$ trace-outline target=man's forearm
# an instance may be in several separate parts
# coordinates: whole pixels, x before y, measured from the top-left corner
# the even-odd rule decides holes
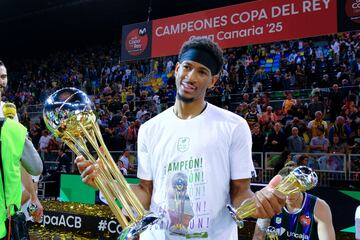
[[[29,139],[25,139],[24,149],[22,155],[22,165],[28,173],[35,176],[40,175],[43,169],[43,167],[41,159],[38,153]]]
[[[22,182],[25,189],[30,195],[31,200],[34,201],[32,200],[36,199],[37,195],[35,191],[34,186],[33,184],[31,175],[22,167],[21,168],[21,172]]]
[[[148,210],[150,209],[150,205],[151,201],[152,191],[149,189],[145,187],[140,184],[132,184],[130,185],[132,189],[136,195],[140,202],[146,210]]]

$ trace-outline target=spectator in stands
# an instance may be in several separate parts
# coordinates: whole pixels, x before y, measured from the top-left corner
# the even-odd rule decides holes
[[[340,140],[340,139],[335,133],[333,136],[332,134],[332,139],[330,139],[330,145],[328,151],[329,153],[340,154],[346,154],[347,152],[347,143],[345,142],[341,143]]]
[[[302,155],[298,158],[298,164],[296,165],[301,166],[308,166],[308,161],[309,159],[308,155],[304,154]]]
[[[334,124],[330,129],[329,132],[329,136],[330,144],[334,144],[332,140],[335,135],[337,136],[340,144],[343,144],[348,142],[349,137],[351,133],[351,129],[346,125],[345,126],[345,121],[344,117],[340,116],[338,116]]]
[[[303,120],[307,117],[308,113],[308,111],[307,107],[302,101],[300,98],[297,98],[295,104],[291,106],[290,113],[293,117],[297,117],[299,119]]]
[[[253,128],[252,135],[252,151],[255,152],[264,152],[265,136],[261,131],[261,128],[259,123],[255,123]]]
[[[278,120],[278,118],[276,114],[272,112],[273,108],[271,106],[267,106],[266,109],[266,111],[261,115],[259,120],[262,125],[264,125],[270,122],[277,122]]]
[[[135,122],[131,122],[130,125],[126,131],[126,136],[125,134],[126,142],[126,149],[131,151],[135,151],[135,146],[137,139],[137,130],[135,126]]]
[[[267,151],[272,152],[281,152],[285,149],[286,145],[286,139],[285,135],[282,130],[282,126],[280,122],[278,122],[274,124],[273,130],[269,135],[266,143]]]
[[[291,92],[287,92],[285,93],[286,95],[286,99],[284,101],[282,105],[282,109],[284,114],[288,114],[288,112],[292,107],[293,106],[296,104],[296,100],[292,98],[292,96]]]
[[[358,83],[360,82],[359,77],[360,79],[360,51],[358,51],[358,53],[356,55],[356,61],[353,62],[351,68],[351,72],[352,78],[354,83]]]
[[[250,102],[250,97],[248,93],[244,93],[243,95],[243,99],[242,102],[245,103],[250,104],[251,100]]]
[[[136,119],[139,120],[140,120],[142,116],[146,113],[147,113],[147,110],[145,110],[145,106],[143,105],[142,105],[139,110],[136,114]]]
[[[43,130],[42,132],[42,136],[40,137],[39,144],[39,151],[44,152],[48,152],[49,143],[53,140],[53,137],[50,135],[49,134],[48,130]]]
[[[304,133],[308,132],[307,131],[307,127],[306,123],[302,120],[301,120],[297,117],[293,117],[293,119],[287,123],[285,127],[285,131],[284,131],[286,136],[290,136],[292,135],[292,131],[293,127],[296,127],[298,130],[298,135],[302,137],[303,137]]]
[[[313,97],[312,95],[312,100],[308,107],[309,118],[312,119],[315,117],[315,113],[319,111],[323,114],[322,115],[323,117],[325,108],[324,103],[319,100],[320,94],[321,93],[315,93]]]
[[[123,176],[124,174],[124,176],[128,175],[128,172],[124,165],[124,163],[120,160],[118,160],[117,165]]]
[[[360,111],[359,113],[358,108],[355,104],[351,104],[350,108],[348,112],[347,119],[350,124],[350,129],[355,130],[360,126]]]
[[[309,122],[307,128],[308,126],[309,135],[310,139],[315,136],[317,136],[317,132],[319,127],[323,127],[325,133],[328,127],[327,123],[323,119],[323,115],[321,111],[317,111],[315,114],[315,119]]]
[[[342,94],[339,90],[339,88],[338,84],[333,84],[332,87],[331,91],[329,95],[329,103],[330,117],[330,121],[333,123],[335,121],[336,117],[340,115],[342,104],[343,106],[343,101]]]
[[[287,146],[289,151],[292,152],[304,152],[305,150],[305,145],[304,140],[303,138],[299,136],[299,131],[297,127],[293,127],[292,130],[292,135],[288,137],[287,142]]]
[[[71,172],[71,168],[72,162],[70,158],[66,153],[63,148],[60,148],[58,152],[58,156],[57,160],[58,164],[57,171],[62,172],[69,173]]]
[[[317,134],[316,136],[311,138],[310,145],[310,149],[312,153],[328,153],[329,141],[324,135],[325,131],[325,129],[323,126],[319,126],[317,129]]]
[[[350,135],[349,143],[348,148],[350,152],[351,150],[351,154],[360,154],[360,126],[358,126],[356,130]]]
[[[251,130],[253,126],[256,123],[258,123],[258,112],[256,110],[256,105],[252,103],[250,106],[250,110],[249,112],[245,114],[245,119],[248,123]]]
[[[296,64],[295,76],[296,82],[299,88],[306,88],[306,83],[307,85],[305,71],[303,67],[301,66],[303,65],[298,64],[297,66]]]

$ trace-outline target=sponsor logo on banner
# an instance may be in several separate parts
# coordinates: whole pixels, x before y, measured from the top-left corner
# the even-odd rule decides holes
[[[145,22],[132,24],[123,26],[122,31],[122,36],[121,57],[121,61],[128,61],[147,58],[151,57],[151,46],[152,32],[151,21]]]
[[[121,225],[114,219],[108,218],[101,218],[94,216],[82,215],[76,214],[64,213],[52,211],[44,211],[44,215],[43,220],[41,223],[45,228],[59,228],[63,230],[65,229],[67,230],[79,232],[92,232],[97,234],[101,236],[105,234],[106,235],[112,235],[117,236],[121,233],[122,229]]]
[[[52,215],[44,214],[43,220],[42,223],[45,227],[46,225],[57,226],[62,226],[67,228],[71,228],[80,229],[82,225],[81,222],[81,217],[72,215],[64,214],[56,215]]]
[[[360,0],[346,0],[346,4],[345,8],[346,14],[352,21],[356,23],[360,23]]]
[[[149,41],[148,37],[147,30],[146,28],[138,29],[140,28],[136,28],[129,32],[126,38],[126,46],[125,46],[128,53],[133,56],[137,56],[143,53],[145,50],[147,46]]]

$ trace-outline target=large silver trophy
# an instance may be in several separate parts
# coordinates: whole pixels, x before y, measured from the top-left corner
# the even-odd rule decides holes
[[[146,212],[142,205],[121,173],[111,156],[105,145],[94,113],[91,108],[91,101],[85,93],[75,88],[64,88],[55,92],[45,101],[43,113],[43,117],[47,127],[54,136],[61,138],[64,143],[78,156],[82,155],[87,159],[94,163],[99,162],[99,174],[95,179],[95,183],[104,196],[110,208],[123,229],[120,235],[119,239],[124,240],[131,240],[135,239],[149,226],[159,220],[159,217],[152,213]]]
[[[300,166],[295,168],[292,172],[283,179],[282,178],[281,182],[274,188],[283,194],[287,196],[293,193],[300,192],[304,192],[313,188],[318,184],[318,178],[315,172],[311,168],[304,166]],[[256,212],[256,206],[255,199],[252,198],[244,201],[237,209],[233,208],[230,204],[226,205],[232,217],[241,229],[244,226],[243,219],[249,217]]]

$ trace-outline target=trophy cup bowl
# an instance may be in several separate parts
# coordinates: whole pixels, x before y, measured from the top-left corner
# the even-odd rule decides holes
[[[95,179],[95,183],[106,199],[111,210],[122,227],[122,231],[118,239],[127,240],[137,239],[140,233],[152,224],[159,220],[159,217],[150,212],[146,212],[142,205],[121,173],[111,156],[105,145],[98,125],[96,121],[96,117],[91,107],[91,101],[85,93],[75,88],[63,88],[52,94],[45,102],[43,112],[43,117],[46,125],[50,132],[56,137],[61,138],[64,143],[78,156],[82,155],[93,163],[99,163],[99,174]],[[120,203],[123,208],[118,205]]]
[[[318,178],[316,174],[311,168],[304,166],[299,166],[291,171],[291,173],[286,176],[274,189],[278,191],[287,196],[293,193],[300,192],[304,192],[313,188],[318,184]],[[239,227],[240,228],[244,227],[243,219],[249,217],[256,212],[256,205],[255,200],[252,198],[246,200],[236,209],[229,204],[226,206],[229,210],[230,214]]]

